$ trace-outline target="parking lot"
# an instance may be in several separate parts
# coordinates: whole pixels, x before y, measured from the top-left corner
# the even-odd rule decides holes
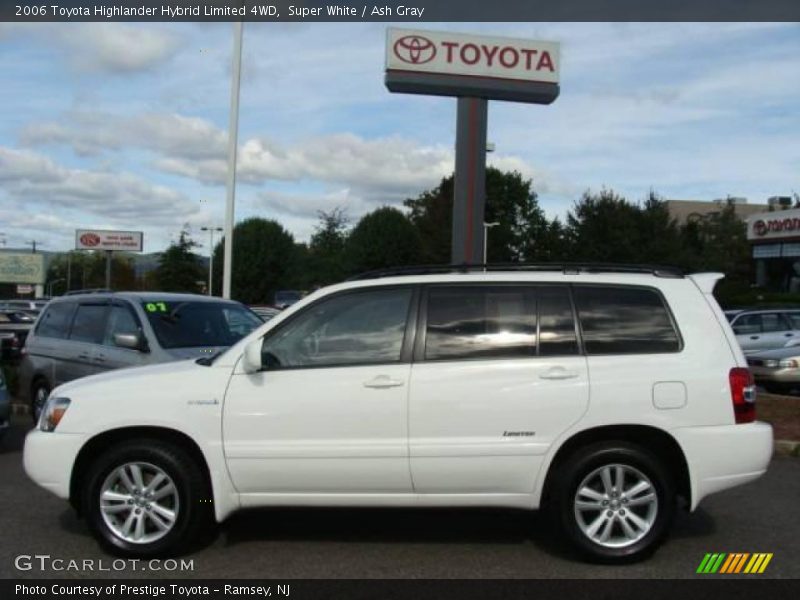
[[[696,513],[679,512],[670,540],[648,561],[620,567],[589,565],[577,561],[553,535],[543,517],[516,511],[496,510],[409,510],[275,509],[252,511],[235,515],[203,546],[184,558],[192,561],[194,570],[168,573],[139,570],[88,572],[15,569],[15,558],[20,555],[49,555],[51,559],[103,561],[107,569],[114,558],[102,552],[67,504],[35,486],[24,474],[21,463],[21,449],[27,422],[19,418],[0,447],[0,470],[3,482],[0,488],[0,577],[116,577],[289,578],[690,578],[707,552],[771,552],[775,555],[763,577],[800,578],[800,519],[800,458],[775,457],[767,475],[757,482],[707,498]]]

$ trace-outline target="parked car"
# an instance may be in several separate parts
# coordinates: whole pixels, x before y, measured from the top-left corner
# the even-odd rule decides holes
[[[4,437],[9,427],[10,421],[10,399],[2,368],[0,368],[0,441]]]
[[[152,292],[144,293],[125,292],[97,293],[66,296],[52,300],[27,338],[20,367],[20,390],[31,404],[33,417],[37,420],[50,390],[54,387],[81,377],[115,369],[193,358],[208,357],[235,343],[263,323],[256,315],[239,303],[206,296]]]
[[[771,350],[767,350],[747,355],[748,364],[757,384],[769,392],[779,394],[788,393],[800,385],[800,346]]]
[[[268,320],[279,314],[280,314],[280,310],[276,308],[271,306],[261,305],[252,305],[248,307],[264,321]]]
[[[18,299],[6,300],[0,301],[0,311],[9,311],[24,312],[32,315],[37,316],[46,305],[49,299],[22,300]]]
[[[728,311],[727,315],[739,343],[745,354],[749,354],[767,349],[780,348],[800,343],[800,309],[760,309],[754,310]]]
[[[303,292],[296,290],[280,290],[275,293],[274,300],[274,307],[280,310],[284,309],[299,301],[303,296]]]
[[[27,313],[19,311],[0,311],[0,357],[3,361],[12,362],[19,360],[26,338],[36,319],[35,317]]]
[[[754,480],[766,471],[773,450],[771,426],[755,421],[755,388],[742,351],[711,292],[720,274],[683,275],[670,269],[571,267],[568,271],[545,266],[532,271],[439,271],[355,280],[317,291],[265,323],[216,358],[117,371],[61,385],[52,391],[38,426],[26,439],[23,464],[31,479],[77,507],[100,543],[118,553],[139,557],[175,553],[213,520],[221,521],[240,508],[277,505],[394,506],[497,506],[549,510],[566,539],[590,558],[613,561],[644,557],[655,549],[668,530],[679,495],[693,511],[707,495]]]

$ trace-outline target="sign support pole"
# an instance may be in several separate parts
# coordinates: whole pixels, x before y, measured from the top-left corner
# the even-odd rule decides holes
[[[485,180],[488,112],[488,102],[485,98],[467,97],[458,97],[457,105],[456,148],[451,258],[452,264],[473,264],[481,259],[484,245],[484,217],[486,194]]]
[[[105,289],[111,289],[111,275],[112,251],[107,249],[106,253],[105,274]]]

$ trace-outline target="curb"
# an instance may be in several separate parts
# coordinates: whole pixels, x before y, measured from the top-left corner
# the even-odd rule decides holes
[[[795,457],[800,457],[800,441],[784,440],[774,440],[774,451],[776,455],[790,456]]]
[[[783,456],[800,457],[800,441],[788,440],[774,440],[774,454]],[[27,404],[12,402],[11,407],[11,411],[12,415],[21,416],[28,416],[30,413],[30,408]]]

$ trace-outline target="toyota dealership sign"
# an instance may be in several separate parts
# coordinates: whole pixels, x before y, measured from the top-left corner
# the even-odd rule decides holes
[[[549,83],[559,83],[559,44],[555,42],[464,34],[390,28],[387,33],[386,66],[387,70],[411,71],[484,78],[508,79]]]
[[[78,229],[75,235],[75,249],[92,250],[121,251],[141,252],[143,248],[143,232],[98,230]]]

